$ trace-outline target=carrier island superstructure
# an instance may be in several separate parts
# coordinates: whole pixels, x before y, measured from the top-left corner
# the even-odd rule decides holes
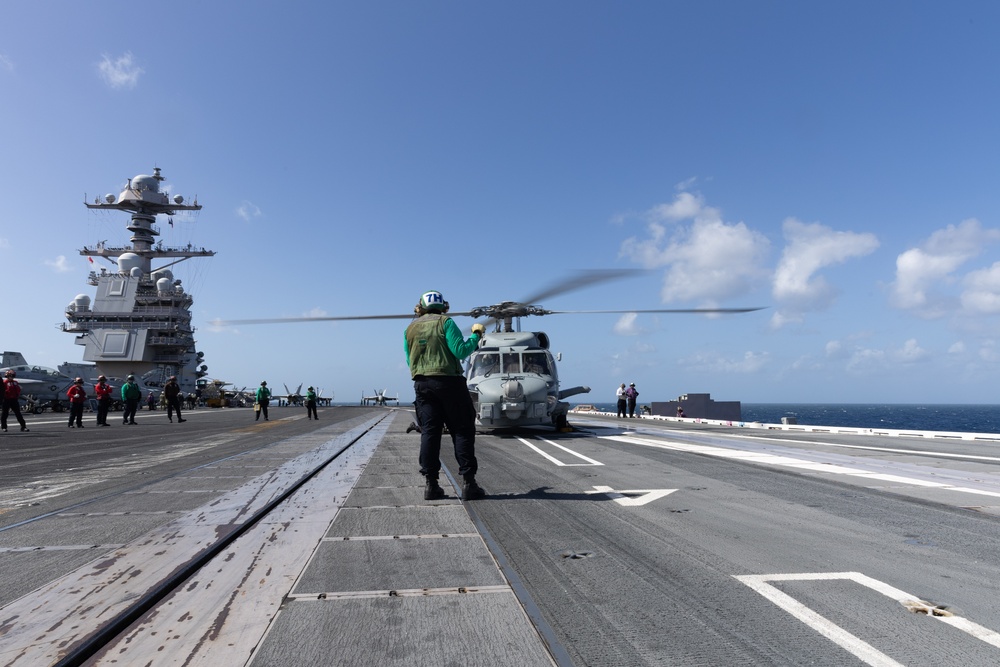
[[[151,175],[139,175],[130,179],[118,196],[110,194],[85,205],[90,209],[126,211],[130,213],[131,246],[111,247],[104,242],[82,248],[79,254],[105,261],[110,266],[89,272],[88,284],[97,288],[94,301],[84,294],[76,296],[66,309],[67,323],[62,325],[63,330],[77,335],[75,343],[85,347],[84,360],[95,363],[97,372],[120,380],[133,373],[147,387],[162,387],[169,375],[176,375],[183,393],[195,392],[196,382],[208,372],[201,352],[196,351],[191,310],[193,299],[174,278],[170,267],[193,258],[214,256],[215,251],[191,247],[166,247],[156,240],[161,230],[154,224],[158,215],[170,216],[182,211],[196,211],[202,208],[196,200],[187,205],[182,195],[171,196],[161,190],[162,175],[156,167]]]

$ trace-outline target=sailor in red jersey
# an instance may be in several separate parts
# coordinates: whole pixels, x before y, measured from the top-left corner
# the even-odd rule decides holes
[[[87,394],[84,387],[83,379],[78,377],[67,391],[66,395],[70,403],[70,414],[68,426],[72,428],[75,422],[77,428],[83,428],[82,417],[83,410]]]
[[[12,411],[20,425],[20,431],[28,431],[20,410],[19,399],[21,392],[21,387],[15,378],[16,374],[14,370],[8,369],[2,382],[2,409],[0,409],[0,428],[3,432],[7,432],[7,418],[10,411]]]
[[[98,377],[98,381],[94,388],[98,406],[97,413],[97,426],[108,426],[107,419],[108,412],[111,405],[113,388],[107,381],[106,376],[102,374]]]

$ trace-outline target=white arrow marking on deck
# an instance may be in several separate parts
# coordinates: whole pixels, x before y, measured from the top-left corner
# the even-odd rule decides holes
[[[588,494],[595,494],[599,493],[604,494],[624,506],[641,506],[672,493],[678,489],[635,490],[614,490],[610,487],[604,486],[594,486],[595,491],[587,491]],[[635,494],[642,494],[636,497],[630,497]]]

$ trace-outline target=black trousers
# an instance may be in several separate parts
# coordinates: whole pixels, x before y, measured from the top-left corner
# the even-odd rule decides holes
[[[125,423],[134,422],[139,403],[139,399],[126,399],[123,415],[123,422]]]
[[[318,421],[318,416],[316,406],[316,401],[306,401],[307,413],[308,418],[314,418]]]
[[[107,424],[107,416],[110,406],[112,400],[108,397],[97,400],[97,404],[98,406],[96,422],[98,425]]]
[[[626,417],[626,399],[620,398],[617,402],[617,417]]]
[[[634,417],[634,414],[636,406],[636,398],[629,398],[627,402],[628,404],[628,417]]]
[[[177,397],[167,398],[167,403],[168,419],[172,419],[172,412],[176,409],[178,420],[182,419],[181,414],[181,408],[180,399]]]
[[[70,408],[69,425],[74,425],[74,421],[77,426],[83,426],[82,419],[84,405],[84,401],[76,402],[70,401]]]
[[[268,401],[263,402],[259,402],[260,411],[255,415],[255,421],[257,421],[262,414],[264,419],[268,421]]]
[[[18,399],[8,399],[4,398],[2,402],[2,409],[0,409],[0,427],[6,429],[8,416],[9,412],[12,410],[21,427],[25,427],[25,422],[22,416]]]
[[[440,471],[440,453],[443,427],[447,426],[453,442],[455,457],[458,463],[460,476],[464,477],[477,475],[478,467],[475,452],[475,411],[464,376],[419,376],[414,380],[415,402],[417,420],[421,428],[421,443],[419,459],[421,474],[436,479]]]

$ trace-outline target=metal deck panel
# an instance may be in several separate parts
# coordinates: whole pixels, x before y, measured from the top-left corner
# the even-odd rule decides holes
[[[460,504],[452,505],[432,505],[409,507],[344,508],[338,514],[327,536],[331,538],[340,537],[384,536],[472,533],[477,532],[464,508]]]
[[[0,606],[5,606],[23,596],[48,583],[52,578],[52,571],[68,571],[73,570],[107,553],[107,549],[103,547],[93,548],[31,550],[29,551],[8,551],[0,552]]]
[[[423,501],[424,486],[417,486],[398,488],[367,488],[355,487],[345,503],[345,507],[402,506],[425,505],[430,501]],[[443,487],[447,497],[439,501],[432,501],[439,504],[459,503],[460,500],[451,486],[444,483]]]
[[[349,665],[359,667],[440,667],[444,665],[462,665],[466,667],[493,667],[515,665],[522,667],[552,667],[553,663],[512,592],[392,598],[387,597],[344,600],[295,600],[286,605],[250,665],[254,667],[314,667],[318,665]]]
[[[384,467],[382,471],[372,471],[370,465],[362,475],[358,482],[357,488],[402,487],[417,485],[423,486],[423,478],[413,472],[398,470],[391,472],[386,472]]]
[[[9,548],[106,544],[122,544],[136,540],[151,530],[171,520],[173,515],[76,515],[66,516],[54,515],[43,520],[8,530],[0,533],[0,546]]]
[[[480,537],[449,537],[394,539],[364,539],[345,541],[326,541],[320,544],[311,563],[295,586],[293,594],[300,595],[331,593],[502,585],[506,582]]]

